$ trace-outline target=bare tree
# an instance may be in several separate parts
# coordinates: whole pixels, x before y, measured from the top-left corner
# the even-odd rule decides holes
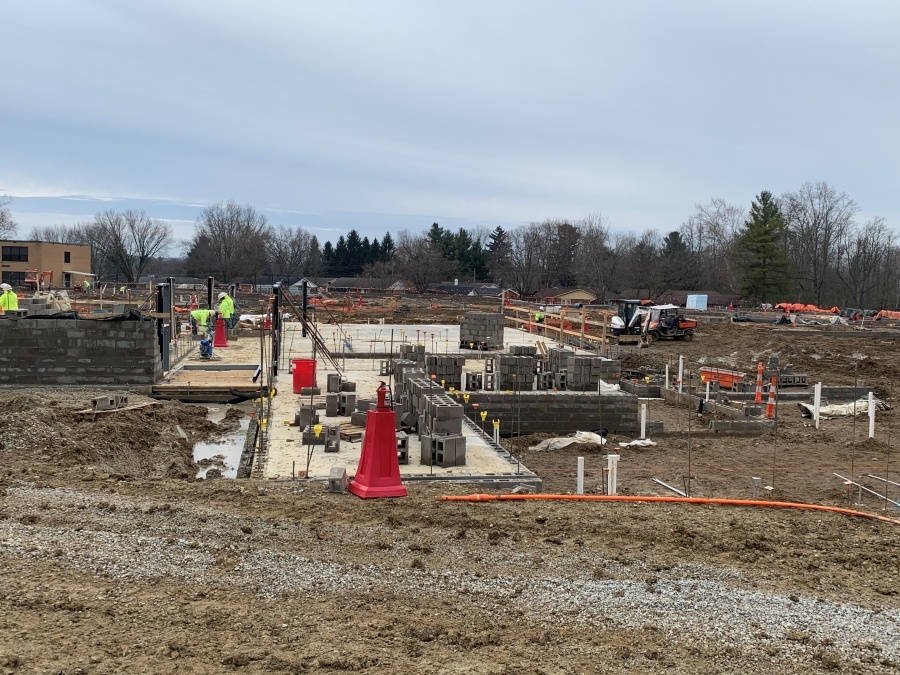
[[[46,242],[51,242],[67,244],[77,244],[81,243],[77,239],[74,227],[59,224],[57,225],[38,227],[33,227],[28,238],[33,241]]]
[[[894,248],[893,233],[887,228],[884,218],[876,217],[860,228],[852,228],[845,232],[841,247],[841,257],[837,272],[840,279],[849,293],[849,300],[854,307],[865,308],[867,301],[876,299],[871,297],[871,292],[879,286],[881,276],[886,273],[884,262],[892,257],[891,254]],[[885,298],[879,298],[882,303]]]
[[[393,262],[376,261],[376,262],[364,265],[362,272],[364,278],[370,279],[375,282],[375,289],[381,291],[387,290],[395,281],[394,274],[394,267]]]
[[[206,207],[199,215],[188,258],[188,267],[196,274],[213,274],[227,282],[239,277],[257,277],[266,265],[266,246],[270,236],[270,229],[265,216],[259,213],[251,206],[241,206],[232,200]]]
[[[506,262],[508,269],[504,278],[519,295],[524,297],[532,294],[539,290],[543,259],[542,254],[543,236],[538,224],[533,223],[513,230],[509,234],[509,248]]]
[[[596,295],[599,301],[604,301],[613,281],[619,275],[621,252],[616,249],[625,240],[621,237],[617,239],[613,238],[610,231],[608,218],[598,212],[590,214],[575,223],[581,235],[574,263],[574,268],[579,282]]]
[[[283,226],[272,228],[268,244],[268,262],[273,272],[282,279],[288,281],[301,274],[307,262],[310,251],[311,236],[308,231],[300,227],[295,229]]]
[[[150,260],[164,252],[172,242],[173,232],[171,226],[167,223],[149,218],[144,211],[129,210],[122,212],[108,210],[95,216],[94,224],[98,231],[98,244],[111,264],[117,279],[133,282],[138,281]]]
[[[12,215],[8,207],[13,199],[4,195],[0,195],[0,239],[8,239],[14,236],[17,232],[18,227],[17,223],[13,220]]]
[[[401,231],[398,236],[394,257],[397,275],[412,285],[418,293],[426,292],[430,284],[445,280],[455,271],[455,265],[444,257],[439,246],[433,243],[424,235],[412,235],[407,231]]]
[[[860,208],[846,193],[839,193],[824,181],[814,183],[804,183],[798,191],[784,194],[779,201],[788,232],[788,250],[801,300],[821,305],[825,299],[827,282],[833,277],[840,256],[840,244],[853,224],[853,218]]]
[[[728,203],[721,198],[712,198],[708,204],[695,204],[695,212],[680,228],[680,234],[688,248],[693,286],[723,292],[733,291],[737,284],[737,275],[732,253],[734,249],[737,234],[744,222],[746,214],[743,208]]]

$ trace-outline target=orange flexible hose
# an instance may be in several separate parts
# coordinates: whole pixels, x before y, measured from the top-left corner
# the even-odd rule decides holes
[[[508,494],[495,495],[485,494],[473,494],[460,496],[446,495],[434,498],[438,501],[477,502],[502,501],[540,500],[597,501],[620,502],[651,502],[730,505],[735,506],[754,506],[803,509],[825,511],[873,519],[893,524],[900,525],[900,521],[874,514],[837,507],[801,503],[709,498],[654,496],[590,495]]]

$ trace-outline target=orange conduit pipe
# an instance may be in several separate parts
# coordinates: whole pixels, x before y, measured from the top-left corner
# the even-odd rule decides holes
[[[544,500],[593,501],[620,502],[650,502],[729,505],[734,506],[755,506],[826,511],[878,520],[900,526],[900,521],[878,515],[837,507],[801,503],[709,498],[654,496],[590,495],[511,494],[507,495],[472,494],[463,496],[447,495],[435,497],[435,501],[475,502]]]

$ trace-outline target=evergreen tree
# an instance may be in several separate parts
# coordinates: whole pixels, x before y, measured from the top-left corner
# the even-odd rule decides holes
[[[382,255],[381,247],[379,241],[376,236],[372,241],[369,254],[367,261],[368,264],[372,264],[381,260],[381,253]]]
[[[337,276],[349,276],[348,270],[349,256],[347,242],[342,234],[338,239],[337,243],[334,249],[333,264],[330,270],[330,274]]]
[[[347,251],[346,270],[343,274],[347,276],[355,276],[360,272],[364,263],[363,254],[364,256],[362,241],[358,232],[353,228],[348,234],[346,240]]]
[[[334,248],[330,241],[327,241],[324,246],[322,251],[323,265],[323,272],[328,275],[333,275],[333,271],[335,266],[335,257]]]
[[[776,303],[784,299],[789,289],[788,264],[785,246],[786,226],[778,205],[771,192],[762,191],[752,203],[748,219],[739,235],[736,246],[739,264],[742,272],[740,291],[745,297],[756,302],[762,301]]]
[[[381,246],[381,260],[384,262],[389,262],[394,255],[395,245],[392,237],[388,231],[382,239]]]

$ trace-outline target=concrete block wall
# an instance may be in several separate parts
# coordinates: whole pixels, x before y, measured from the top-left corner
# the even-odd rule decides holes
[[[542,432],[564,435],[573,431],[606,428],[612,433],[631,434],[639,432],[639,418],[638,397],[625,392],[615,391],[599,395],[595,392],[554,392],[533,391],[509,394],[502,392],[483,392],[471,393],[466,411],[470,418],[480,425],[480,411],[488,411],[486,428],[490,429],[490,420],[500,419],[500,434],[506,436],[518,429],[519,409],[521,405],[521,433],[526,434]],[[477,413],[472,407],[473,402],[480,404]]]
[[[48,319],[44,320],[0,320],[0,385],[151,385],[158,381],[162,375],[155,324],[151,321],[136,321],[112,322],[85,320]]]

